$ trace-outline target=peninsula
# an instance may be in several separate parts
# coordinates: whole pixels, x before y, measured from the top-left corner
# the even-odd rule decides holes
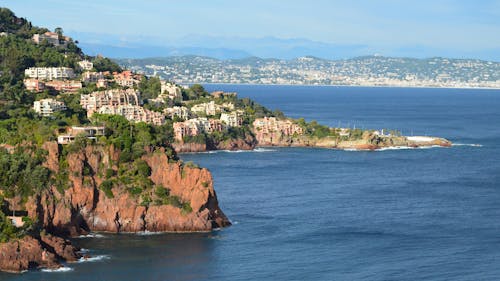
[[[87,56],[79,48],[76,41],[64,35],[62,28],[52,31],[32,25],[27,19],[17,17],[7,8],[0,9],[0,271],[21,272],[29,269],[61,267],[61,262],[72,262],[84,258],[77,248],[66,238],[96,232],[182,232],[209,231],[232,224],[219,207],[210,172],[190,162],[185,163],[178,158],[177,153],[221,149],[252,149],[258,146],[310,146],[343,149],[375,149],[400,146],[450,146],[450,141],[439,138],[401,136],[396,132],[325,127],[315,122],[289,119],[279,111],[272,111],[247,98],[238,98],[236,93],[206,92],[200,84],[188,88],[123,69],[108,58]]]

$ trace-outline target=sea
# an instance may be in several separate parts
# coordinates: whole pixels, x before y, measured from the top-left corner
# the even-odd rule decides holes
[[[0,273],[0,280],[218,280],[500,280],[500,90],[412,88],[232,85],[206,85],[206,89],[237,92],[240,97],[248,97],[273,110],[279,109],[289,116],[332,126],[371,129],[396,129],[406,135],[437,136],[452,140],[453,146],[448,148],[390,149],[379,151],[347,151],[311,148],[258,148],[252,151],[223,151],[180,155],[183,160],[196,162],[212,172],[220,206],[233,223],[231,227],[207,233],[177,234],[93,234],[73,240],[92,256],[91,260],[68,264],[56,272],[33,271],[18,275]]]

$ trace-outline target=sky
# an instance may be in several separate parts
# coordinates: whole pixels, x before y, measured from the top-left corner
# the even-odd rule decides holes
[[[28,18],[33,24],[50,28],[61,26],[67,34],[81,36],[80,42],[100,44],[111,44],[149,42],[153,45],[179,46],[192,44],[209,45],[214,38],[253,39],[272,37],[285,40],[298,38],[327,44],[344,45],[361,45],[371,52],[380,52],[384,55],[397,55],[397,50],[406,50],[410,53],[424,52],[436,55],[462,56],[500,60],[500,1],[486,0],[475,1],[465,0],[421,0],[417,1],[373,0],[352,0],[348,1],[322,0],[254,0],[250,1],[224,0],[175,0],[99,0],[74,1],[60,0],[0,0],[0,6],[8,7],[19,16]],[[251,53],[252,43],[247,39],[246,51]]]

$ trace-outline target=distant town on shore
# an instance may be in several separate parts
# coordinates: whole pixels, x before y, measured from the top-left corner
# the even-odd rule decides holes
[[[200,56],[172,56],[160,58],[128,59],[114,59],[118,64],[139,73],[151,76],[155,76],[181,84],[192,83],[269,84],[312,85],[368,86],[421,87],[470,88],[500,88],[500,62],[486,61],[475,59],[452,59],[439,57],[424,59],[390,57],[376,56],[367,56],[341,60],[330,60],[313,57],[302,57],[291,60],[277,59],[265,59],[254,57],[243,59],[236,59],[222,60]]]

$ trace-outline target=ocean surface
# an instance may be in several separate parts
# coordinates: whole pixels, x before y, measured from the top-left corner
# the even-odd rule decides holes
[[[30,272],[20,275],[0,274],[0,280],[293,280],[500,280],[500,90],[435,89],[334,87],[206,85],[209,90],[237,91],[240,97],[249,97],[272,109],[279,109],[292,117],[302,117],[332,126],[383,129],[398,129],[407,135],[430,135],[448,138],[456,144],[450,148],[408,149],[369,152],[306,148],[262,148],[249,152],[219,152],[181,155],[183,160],[196,162],[212,171],[221,208],[234,223],[231,227],[210,233],[141,235],[98,235],[74,240],[96,257],[93,261],[68,265],[65,272]]]

